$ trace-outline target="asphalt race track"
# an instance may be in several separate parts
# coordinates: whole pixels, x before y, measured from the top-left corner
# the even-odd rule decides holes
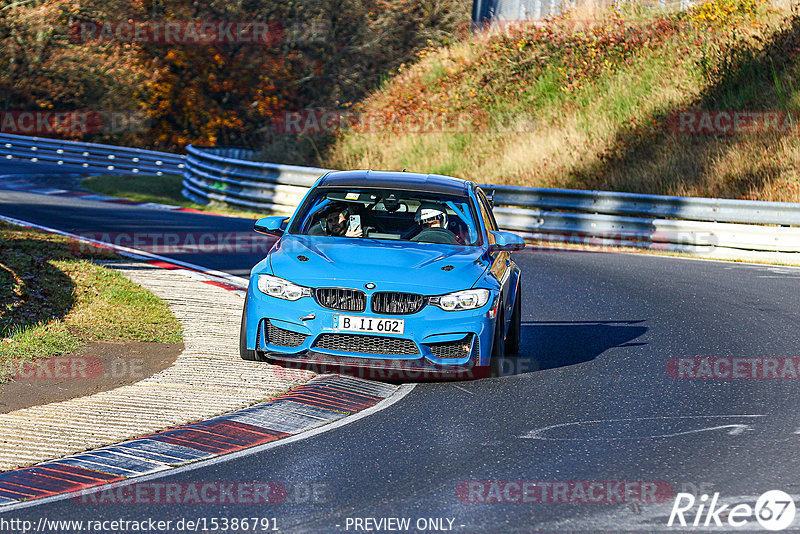
[[[277,504],[200,504],[165,502],[135,504],[65,500],[0,514],[0,518],[98,520],[187,520],[254,517],[272,518],[281,532],[354,532],[378,525],[355,519],[409,518],[412,530],[471,532],[589,531],[649,531],[666,529],[676,492],[718,494],[721,501],[751,503],[767,489],[800,495],[800,387],[792,378],[762,379],[751,359],[737,368],[740,373],[759,375],[751,379],[692,378],[700,357],[718,358],[715,373],[730,371],[735,358],[800,358],[800,269],[625,254],[527,250],[514,255],[524,274],[523,324],[521,353],[506,363],[508,377],[469,382],[420,384],[396,404],[348,425],[301,440],[215,464],[171,473],[148,483],[258,482],[283,484],[289,494]],[[72,232],[249,232],[249,221],[0,190],[0,214]],[[181,253],[173,257],[244,277],[262,253]],[[781,360],[776,372],[790,378],[791,360]],[[525,486],[532,502],[518,502]],[[582,493],[594,482],[596,492]],[[759,527],[751,517],[747,528]]]

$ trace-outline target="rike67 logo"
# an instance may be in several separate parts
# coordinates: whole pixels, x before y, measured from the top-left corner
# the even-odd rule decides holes
[[[677,493],[667,525],[671,526],[675,525],[701,527],[724,527],[741,528],[745,527],[754,520],[758,522],[762,528],[772,531],[778,531],[783,530],[790,526],[794,520],[796,512],[795,502],[791,496],[781,490],[772,490],[764,493],[757,499],[754,506],[746,503],[724,504],[719,501],[719,493],[714,493],[709,503],[709,496],[705,494],[696,499],[694,495],[687,493]]]

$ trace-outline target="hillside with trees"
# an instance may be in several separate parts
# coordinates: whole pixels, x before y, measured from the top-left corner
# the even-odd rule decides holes
[[[13,111],[90,112],[105,117],[135,117],[129,124],[123,119],[117,127],[69,129],[53,132],[58,136],[168,150],[180,150],[186,143],[247,145],[255,148],[272,143],[272,119],[280,110],[341,107],[360,99],[395,68],[413,59],[416,52],[426,46],[449,43],[468,17],[469,4],[459,0],[335,0],[271,2],[256,0],[198,2],[187,0],[135,0],[131,1],[3,0],[0,4],[0,109],[13,125]],[[119,31],[126,24],[196,23],[255,22],[266,24],[270,38],[256,43],[240,39],[199,43],[187,38],[174,43],[164,39],[137,39]]]

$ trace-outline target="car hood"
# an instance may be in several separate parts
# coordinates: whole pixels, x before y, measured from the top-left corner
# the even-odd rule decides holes
[[[368,282],[376,284],[376,290],[404,291],[431,294],[438,294],[471,288],[489,267],[483,256],[484,248],[381,240],[285,235],[270,252],[269,259],[274,275],[307,287],[342,287],[361,288]]]

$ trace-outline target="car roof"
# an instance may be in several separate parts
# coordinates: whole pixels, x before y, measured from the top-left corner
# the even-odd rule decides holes
[[[351,170],[349,171],[334,171],[324,175],[317,185],[323,187],[332,187],[343,188],[350,187],[384,189],[396,189],[456,196],[468,196],[469,180],[440,175],[390,171]]]

